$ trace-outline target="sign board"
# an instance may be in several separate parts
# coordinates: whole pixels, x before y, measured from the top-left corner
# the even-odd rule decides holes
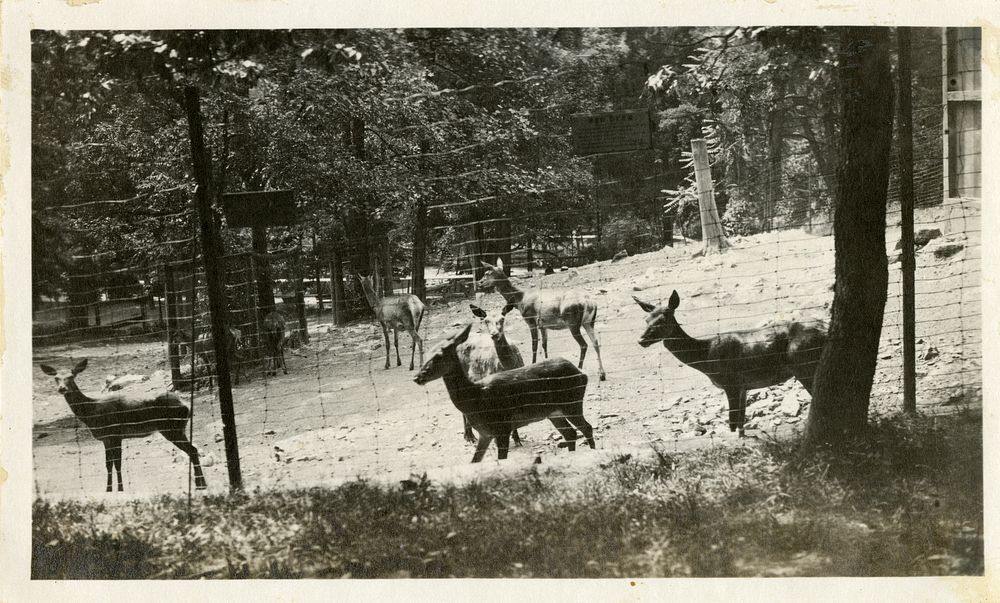
[[[649,111],[645,109],[596,113],[574,114],[572,125],[572,139],[575,155],[585,155],[650,149],[652,144]]]
[[[298,211],[294,201],[294,192],[290,190],[266,191],[222,194],[223,209],[226,216],[228,226],[232,228],[250,227],[293,226],[298,220]]]

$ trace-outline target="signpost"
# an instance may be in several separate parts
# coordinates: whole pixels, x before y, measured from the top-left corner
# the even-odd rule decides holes
[[[229,228],[281,226],[292,226],[296,224],[298,215],[294,200],[294,192],[290,190],[276,190],[222,194],[222,203]]]
[[[650,149],[652,145],[649,111],[645,109],[624,110],[596,113],[574,114],[572,118],[572,141],[575,155],[585,155],[632,151]]]

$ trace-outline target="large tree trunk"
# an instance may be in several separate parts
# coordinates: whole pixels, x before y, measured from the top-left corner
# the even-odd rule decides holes
[[[691,143],[699,202],[700,215],[702,228],[703,249],[694,255],[707,255],[725,250],[731,246],[725,236],[718,212],[714,194],[714,188],[706,142],[702,139],[693,139]]]
[[[889,58],[889,32],[887,28],[852,28],[845,29],[842,38],[840,86],[843,105],[837,184],[838,197],[834,217],[836,283],[829,338],[816,372],[806,434],[810,442],[837,442],[863,430],[866,424],[887,292],[888,275],[885,246],[886,204],[893,117],[893,92]]]

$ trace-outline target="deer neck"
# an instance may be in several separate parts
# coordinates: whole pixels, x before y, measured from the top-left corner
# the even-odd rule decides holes
[[[453,369],[442,377],[451,399],[455,407],[461,412],[466,413],[474,410],[481,391],[478,385],[470,380],[466,374],[461,368],[458,358],[457,353],[453,351],[454,356]]]
[[[703,362],[707,357],[708,350],[710,345],[708,341],[701,340],[694,338],[687,334],[679,324],[674,321],[674,328],[675,336],[663,340],[664,346],[679,360],[685,364],[700,370],[704,367]]]
[[[524,296],[524,291],[515,286],[505,274],[504,278],[495,281],[494,286],[496,290],[503,296],[507,305],[514,306],[519,306]]]
[[[379,307],[380,303],[380,299],[373,289],[362,280],[362,289],[366,299],[369,305],[372,309],[377,311]]]
[[[505,334],[500,336],[500,338],[494,341],[495,349],[498,357],[505,370],[508,370],[514,367],[515,356],[512,348],[506,338]]]
[[[80,418],[85,418],[91,414],[96,400],[86,395],[77,388],[75,388],[63,395],[72,412]]]

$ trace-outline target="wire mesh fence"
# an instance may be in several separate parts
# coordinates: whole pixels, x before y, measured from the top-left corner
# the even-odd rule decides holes
[[[111,214],[140,214],[154,236],[135,243],[131,255],[99,248],[71,250],[73,270],[61,291],[36,295],[33,344],[36,361],[68,369],[85,357],[89,365],[74,378],[84,395],[149,400],[169,390],[192,411],[188,428],[211,490],[226,488],[224,428],[214,373],[230,371],[241,469],[248,487],[324,485],[365,475],[405,475],[466,465],[474,451],[463,435],[463,413],[475,427],[509,394],[496,394],[489,410],[455,408],[484,394],[462,379],[413,383],[424,362],[496,363],[515,352],[524,364],[564,357],[570,366],[545,365],[570,376],[578,362],[587,378],[581,410],[562,414],[587,417],[599,450],[613,454],[650,446],[680,449],[731,440],[734,411],[725,393],[698,370],[701,359],[640,342],[650,325],[646,309],[668,306],[687,337],[703,340],[750,329],[768,342],[783,321],[827,321],[833,296],[835,243],[832,230],[835,171],[803,135],[790,136],[774,171],[728,161],[723,141],[713,145],[712,166],[722,223],[731,247],[721,253],[704,253],[692,167],[676,156],[665,160],[648,151],[622,154],[635,168],[624,173],[590,157],[605,173],[589,182],[531,190],[478,191],[474,184],[422,206],[427,221],[411,229],[375,226],[392,219],[360,218],[367,225],[328,236],[304,220],[268,252],[255,250],[235,233],[228,237],[223,266],[230,367],[217,366],[196,213],[186,208],[192,189],[165,191],[152,206],[149,197],[48,207],[45,216],[82,228]],[[949,105],[949,90],[961,90],[962,82],[942,73],[942,31],[929,29],[915,49],[914,105],[917,385],[918,409],[931,414],[981,404],[979,120],[967,99]],[[34,479],[39,496],[89,494],[105,483],[100,444],[72,413],[49,376],[35,372]],[[902,306],[898,166],[893,165],[886,228],[889,286],[870,412],[874,417],[898,413],[902,403]],[[760,357],[785,379],[764,378],[747,394],[744,426],[750,436],[786,435],[802,427],[811,398],[785,357],[768,350]],[[578,387],[557,388],[558,374],[525,378],[538,401],[514,404],[520,445],[509,448],[511,460],[565,457],[566,420],[543,421]],[[125,440],[121,471],[127,491],[183,492],[193,485],[187,454],[154,432]],[[467,142],[394,157],[395,162],[420,161],[413,175],[440,185],[471,181],[482,171],[502,169],[504,157],[492,157],[489,142]],[[569,312],[539,318],[551,328],[532,331],[530,302],[538,291]],[[423,271],[423,313],[408,298],[416,291],[412,259],[417,238],[427,242]],[[451,357],[441,349],[467,323],[473,323],[468,346]],[[522,112],[567,120],[573,108],[526,106]],[[485,83],[481,87],[517,89],[547,75]],[[406,137],[428,125],[408,124],[378,135]],[[360,277],[374,277],[367,296]],[[284,326],[276,331],[270,317],[276,312]],[[285,367],[276,366],[271,357],[284,353]],[[710,142],[720,131],[709,127],[703,132]]]

